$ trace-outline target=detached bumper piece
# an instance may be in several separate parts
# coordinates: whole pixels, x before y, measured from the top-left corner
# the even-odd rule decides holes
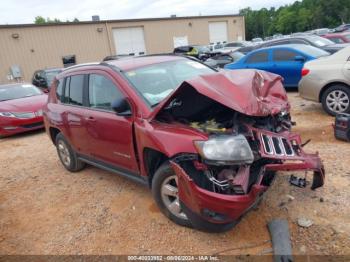
[[[293,175],[291,175],[289,181],[290,184],[296,186],[296,187],[305,188],[307,184],[307,182],[305,178],[299,178]]]

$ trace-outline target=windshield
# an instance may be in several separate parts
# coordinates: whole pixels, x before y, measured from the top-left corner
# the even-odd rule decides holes
[[[55,76],[61,72],[61,70],[57,70],[55,71],[47,71],[46,74],[48,86],[50,87],[53,81]]]
[[[301,45],[296,48],[297,49],[306,54],[312,56],[316,58],[324,56],[327,56],[331,54],[328,52],[318,48],[312,46],[306,45]]]
[[[334,44],[333,42],[328,39],[322,37],[314,36],[313,37],[309,37],[309,40],[316,45],[316,46],[321,47]]]
[[[28,84],[20,84],[16,85],[8,85],[0,86],[0,102],[2,101],[18,99],[32,96],[41,95],[42,93],[39,89],[32,85]]]
[[[216,71],[200,63],[189,60],[178,60],[176,61],[166,62],[144,67],[143,67],[125,72],[125,75],[128,79],[142,96],[149,104],[152,107],[156,105],[166,97],[177,87],[183,82],[200,75],[214,73]]]

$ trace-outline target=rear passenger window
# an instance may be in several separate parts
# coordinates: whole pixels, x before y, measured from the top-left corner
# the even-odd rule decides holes
[[[89,106],[92,108],[107,110],[112,111],[111,105],[113,101],[124,96],[122,94],[114,83],[108,78],[102,75],[92,74],[89,77]]]
[[[276,61],[295,61],[295,58],[298,54],[295,52],[287,50],[274,50],[273,53],[273,60]]]
[[[73,105],[77,105],[82,106],[83,104],[83,95],[84,79],[84,75],[76,75],[70,77],[70,81],[68,82],[69,90],[69,99],[68,103]],[[67,82],[66,84],[66,90],[67,88]]]
[[[260,63],[267,62],[268,60],[268,52],[259,52],[257,53],[256,53],[252,55],[247,58],[246,63]]]
[[[62,102],[63,94],[63,80],[61,79],[62,80],[57,80],[56,83],[56,96],[58,100]]]

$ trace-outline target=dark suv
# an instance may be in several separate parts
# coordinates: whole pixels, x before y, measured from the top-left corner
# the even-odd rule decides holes
[[[60,73],[63,70],[60,68],[50,68],[48,69],[38,70],[34,72],[32,79],[32,84],[40,88],[44,91],[48,91],[56,75]]]
[[[45,126],[48,134],[57,148],[58,155],[65,168],[73,172],[81,170],[87,163],[121,175],[149,186],[160,209],[167,217],[179,224],[213,232],[219,232],[231,228],[251,208],[257,204],[260,198],[270,185],[277,171],[297,170],[314,172],[312,190],[324,184],[324,168],[318,155],[304,153],[299,136],[290,132],[291,122],[287,97],[279,76],[268,72],[252,70],[218,71],[192,59],[176,56],[145,56],[104,62],[99,64],[80,66],[65,70],[58,76],[51,89],[47,105],[44,110]]]

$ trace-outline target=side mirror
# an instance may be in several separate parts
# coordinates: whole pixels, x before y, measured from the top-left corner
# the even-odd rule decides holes
[[[305,57],[301,56],[297,55],[299,56],[295,56],[294,60],[297,61],[301,62],[305,62],[306,58],[305,60]]]
[[[117,115],[122,116],[130,116],[132,115],[131,111],[131,107],[127,99],[123,98],[119,98],[113,101],[111,106],[114,111],[115,111]]]

